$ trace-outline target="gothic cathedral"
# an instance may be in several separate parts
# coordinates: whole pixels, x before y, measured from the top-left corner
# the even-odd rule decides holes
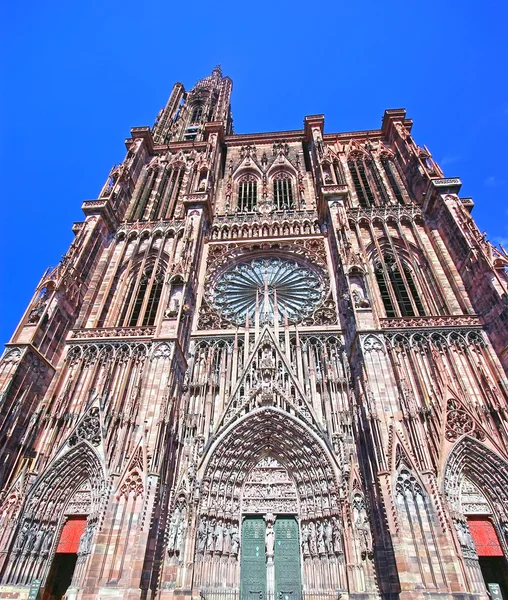
[[[508,599],[508,254],[487,242],[471,218],[472,199],[459,197],[460,179],[446,178],[426,147],[416,145],[404,109],[386,110],[379,130],[325,134],[323,115],[305,116],[303,130],[234,135],[230,105],[232,82],[218,67],[187,92],[178,82],[153,126],[132,128],[124,161],[112,169],[97,199],[83,202],[84,221],[73,224],[75,238],[62,262],[44,274],[0,362],[0,598],[56,600],[463,600]]]

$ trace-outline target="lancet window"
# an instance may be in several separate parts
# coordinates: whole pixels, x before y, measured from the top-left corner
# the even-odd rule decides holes
[[[356,154],[348,159],[348,165],[357,197],[361,207],[368,208],[389,203],[389,197],[379,174],[374,163],[370,157],[365,154]]]
[[[376,265],[375,270],[375,274],[381,297],[387,317],[410,316],[424,315],[425,314],[412,273],[406,265],[396,260],[392,255],[387,254],[382,256]]]
[[[381,160],[385,174],[390,186],[393,193],[398,203],[404,204],[404,201],[401,189],[395,173],[395,166],[392,160],[387,156],[383,156]]]
[[[172,219],[176,205],[182,186],[185,173],[185,168],[183,164],[173,168],[168,168],[164,173],[161,179],[153,206],[150,215],[150,220]]]
[[[135,203],[132,216],[133,220],[146,220],[146,215],[145,214],[152,192],[156,186],[156,183],[159,172],[158,168],[149,166],[147,172],[147,173],[143,181],[144,185],[143,184],[140,190],[140,194],[136,194],[137,198],[137,202]]]
[[[203,105],[201,104],[197,104],[193,106],[190,120],[190,124],[199,124],[201,121],[203,113]]]
[[[240,179],[238,187],[238,212],[252,212],[256,210],[257,206],[257,178],[253,175],[246,175]]]
[[[295,208],[294,201],[292,179],[289,174],[283,172],[275,175],[273,182],[273,201],[275,210],[286,210]]]
[[[345,181],[344,178],[343,170],[341,165],[336,159],[333,163],[333,169],[337,185],[343,185]]]
[[[145,221],[152,220],[169,219],[173,218],[174,213],[177,201],[182,188],[185,172],[185,165],[177,163],[175,165],[163,168],[158,166],[156,167],[149,167],[145,176],[141,179],[139,186],[134,195],[131,207],[126,220]]]
[[[118,325],[121,326],[150,326],[154,324],[162,291],[163,283],[163,276],[161,271],[154,272],[153,267],[148,267],[143,272],[140,278],[133,276],[130,282]]]
[[[366,161],[359,158],[348,160],[348,165],[360,206],[367,208],[375,204],[375,201],[367,175],[366,170]]]

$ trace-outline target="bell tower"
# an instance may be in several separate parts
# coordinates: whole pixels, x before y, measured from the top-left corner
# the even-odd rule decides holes
[[[202,141],[204,137],[204,128],[206,123],[217,122],[223,122],[225,135],[232,133],[232,119],[230,105],[230,98],[232,90],[232,80],[228,77],[223,77],[221,67],[217,66],[210,75],[198,81],[190,91],[186,93],[181,83],[176,83],[165,108],[160,111],[153,129],[154,143],[163,143],[181,141]]]

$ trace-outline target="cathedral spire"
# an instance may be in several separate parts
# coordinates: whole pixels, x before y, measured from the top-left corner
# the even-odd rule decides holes
[[[223,77],[221,66],[219,65],[212,70],[211,74],[197,81],[190,91],[186,92],[181,83],[175,84],[171,95],[165,108],[160,111],[154,126],[154,139],[156,143],[166,143],[176,141],[200,141],[204,139],[204,127],[207,122],[222,122],[226,134],[232,133],[232,121],[230,107],[230,100],[232,88],[232,80],[228,77]]]

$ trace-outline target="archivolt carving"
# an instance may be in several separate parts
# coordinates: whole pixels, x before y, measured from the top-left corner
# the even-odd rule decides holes
[[[64,514],[68,514],[80,490],[89,491],[90,500],[88,518],[89,525],[94,527],[99,520],[107,498],[108,490],[103,469],[99,458],[88,444],[81,442],[50,464],[47,468],[35,481],[27,499],[19,521],[19,526],[14,544],[14,551],[5,572],[5,582],[20,584],[27,584],[39,573],[42,565],[40,558],[46,559],[49,555],[56,539]],[[19,555],[24,557],[22,562]]]
[[[508,462],[476,439],[466,435],[453,448],[447,460],[443,476],[443,491],[452,509],[460,513],[462,509],[460,494],[463,477],[465,476],[476,486],[480,489],[492,508],[493,512],[501,525],[508,522]]]
[[[294,482],[298,492],[299,512],[302,518],[338,514],[338,492],[333,469],[328,454],[310,429],[282,410],[270,407],[254,409],[250,414],[228,429],[215,446],[207,464],[201,484],[201,500],[200,509],[202,514],[239,518],[243,496],[243,486],[251,469],[267,456],[281,464],[287,471]]]

